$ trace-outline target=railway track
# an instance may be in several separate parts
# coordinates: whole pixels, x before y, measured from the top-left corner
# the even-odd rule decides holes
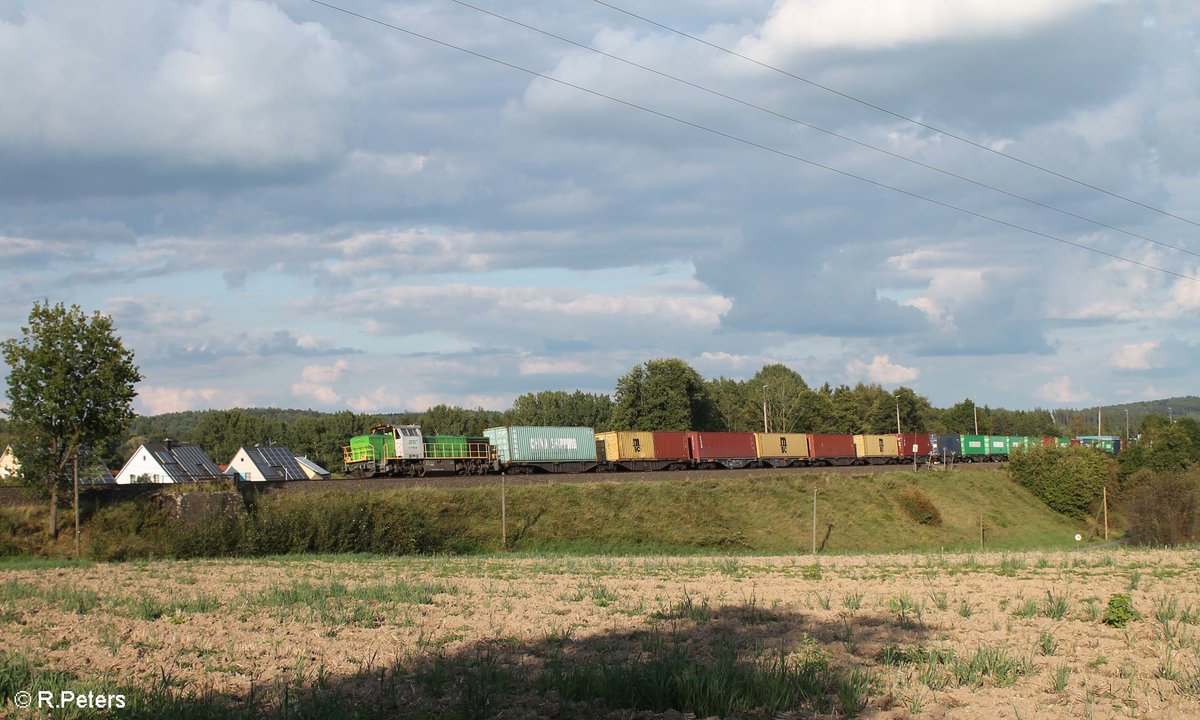
[[[261,483],[262,489],[269,492],[303,493],[336,490],[379,491],[402,488],[465,488],[504,484],[519,485],[619,483],[659,481],[702,481],[708,479],[760,479],[814,475],[867,476],[888,472],[913,472],[911,465],[872,465],[860,466],[767,469],[711,470],[698,470],[663,472],[639,472],[517,475],[513,476],[429,476],[422,478],[353,478],[341,480],[313,480]],[[998,470],[1008,466],[1003,463],[981,463],[966,466],[973,469]],[[920,473],[945,472],[941,466],[921,466]]]

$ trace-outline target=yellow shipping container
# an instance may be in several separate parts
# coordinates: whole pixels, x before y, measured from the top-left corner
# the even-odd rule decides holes
[[[809,458],[809,452],[807,435],[799,433],[755,433],[755,440],[758,458]]]
[[[597,457],[601,461],[655,460],[653,432],[627,431],[611,431],[596,434]]]
[[[899,456],[898,441],[896,434],[886,435],[855,435],[854,440],[857,458],[883,457],[893,458]]]

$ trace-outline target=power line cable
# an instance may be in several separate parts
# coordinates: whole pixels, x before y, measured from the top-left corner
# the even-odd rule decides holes
[[[1199,227],[1200,223],[1078,179],[971,140],[962,136],[860,98],[737,52],[612,4],[603,0],[591,1],[667,31],[689,39],[730,55],[744,60],[886,114],[1045,173],[1180,221]]]
[[[1011,197],[1051,211],[1166,248],[1185,253],[1200,258],[1200,253],[1161,241],[1069,211],[933,165],[821,127],[811,123],[727,94],[585,44],[461,0],[448,0],[454,3],[478,12],[656,75],[701,91],[839,139],[904,161],[961,181]]]
[[[974,211],[830,166],[738,136],[566,81],[445,41],[319,0],[309,0],[315,4],[448,48],[564,86],[717,136],[847,177],[971,216],[1130,264],[1190,281],[1200,282],[1199,278],[1145,263]]]

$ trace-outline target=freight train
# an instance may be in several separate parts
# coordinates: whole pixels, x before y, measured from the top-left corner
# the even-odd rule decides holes
[[[482,437],[423,435],[418,425],[378,425],[368,434],[352,437],[343,450],[345,472],[352,477],[422,477],[428,473],[460,475],[605,472],[764,467],[772,468],[847,465],[984,462],[1004,462],[1011,453],[1035,446],[1090,445],[1109,453],[1120,452],[1120,439],[1109,435],[1078,438],[897,433],[874,435],[676,431],[613,431],[597,433],[590,427],[497,427],[485,429]]]

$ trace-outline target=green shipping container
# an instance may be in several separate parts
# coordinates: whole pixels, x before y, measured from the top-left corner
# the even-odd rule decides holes
[[[962,455],[967,455],[980,456],[990,454],[988,436],[978,435],[963,435],[961,439],[962,446],[961,451]]]
[[[1010,451],[1010,442],[1013,438],[1006,436],[987,436],[988,440],[989,455],[1007,455]]]
[[[491,443],[500,462],[570,462],[574,461],[593,462],[597,460],[595,433],[591,427],[533,427],[509,426],[484,429],[484,435]]]

